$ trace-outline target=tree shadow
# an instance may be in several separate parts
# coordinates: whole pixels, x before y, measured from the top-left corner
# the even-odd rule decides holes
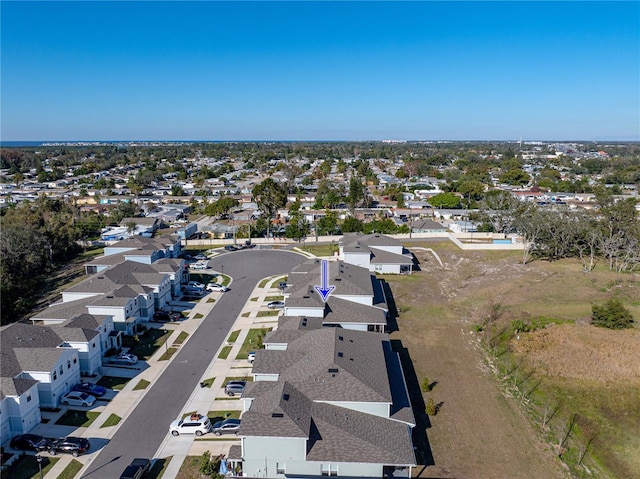
[[[398,353],[404,373],[408,392],[416,422],[416,426],[413,429],[413,441],[417,463],[426,466],[435,465],[433,455],[427,435],[427,431],[431,426],[429,418],[425,411],[426,407],[416,372],[408,350],[402,344],[400,340],[391,340],[391,345],[394,352]]]

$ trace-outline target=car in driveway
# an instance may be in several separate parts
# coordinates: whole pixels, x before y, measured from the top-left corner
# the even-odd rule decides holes
[[[51,440],[42,436],[35,434],[23,434],[13,438],[10,443],[10,447],[17,450],[32,451],[38,452],[48,450],[51,444]]]
[[[170,432],[174,437],[182,434],[194,434],[197,436],[201,436],[211,431],[211,423],[208,417],[201,414],[195,413],[182,419],[174,421],[170,424]]]
[[[68,453],[76,457],[88,451],[90,447],[90,443],[88,439],[85,438],[71,437],[62,438],[54,440],[51,444],[49,451],[50,455],[55,455],[58,453]]]
[[[135,355],[127,353],[123,353],[118,355],[111,358],[110,360],[110,364],[125,365],[133,365],[137,363],[138,359]]]
[[[236,246],[232,245],[226,245],[224,248],[224,250],[229,251],[236,251],[238,248]]]
[[[76,406],[82,406],[87,407],[92,405],[96,401],[95,397],[89,394],[83,392],[77,391],[70,391],[62,396],[60,400],[61,404],[65,405]]]
[[[154,311],[153,320],[155,322],[170,322],[179,321],[181,318],[181,314],[178,312],[173,312],[161,310]]]
[[[218,283],[212,282],[211,282],[206,285],[206,289],[209,291],[220,292],[226,292],[230,290],[228,287]]]
[[[130,464],[123,472],[120,476],[120,479],[140,479],[144,477],[149,472],[151,463],[150,459],[142,458],[134,458]]]
[[[237,394],[242,394],[246,386],[246,381],[229,381],[225,386],[225,393],[230,396],[234,396]]]
[[[204,289],[205,287],[205,285],[199,282],[195,281],[189,281],[187,284],[187,288],[193,288]]]
[[[209,258],[203,254],[199,254],[194,257],[197,260],[206,260]]]
[[[229,418],[231,419],[226,419],[215,423],[212,430],[215,435],[220,435],[224,434],[231,433],[237,434],[240,428],[241,420],[239,419],[233,419]]]
[[[105,387],[97,385],[98,384],[83,381],[73,386],[72,389],[74,391],[83,392],[91,395],[95,397],[101,397],[105,395],[107,391]]]
[[[256,353],[255,351],[250,351],[247,356],[247,360],[249,363],[253,363],[255,361],[255,357]]]
[[[267,304],[267,307],[270,309],[280,309],[284,308],[285,303],[282,301],[272,301]]]
[[[208,264],[206,263],[198,262],[200,263],[195,263],[191,265],[190,264],[190,269],[201,270],[205,270],[209,268]]]

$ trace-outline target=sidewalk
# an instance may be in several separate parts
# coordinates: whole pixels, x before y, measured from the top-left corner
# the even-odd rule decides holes
[[[119,391],[112,392],[113,398],[105,405],[90,409],[101,414],[87,427],[79,428],[54,424],[64,413],[65,409],[55,413],[44,413],[43,417],[50,421],[37,426],[34,432],[48,437],[77,436],[88,438],[91,442],[92,453],[75,458],[67,454],[56,455],[58,462],[45,474],[44,479],[57,479],[74,458],[84,465],[76,477],[81,477],[99,451],[112,437],[126,418],[144,396],[148,388],[133,390],[143,380],[153,384],[176,355],[167,360],[158,360],[169,347],[182,347],[174,344],[182,331],[190,334],[182,344],[190,338],[213,308],[223,293],[213,292],[200,299],[188,313],[188,318],[177,323],[166,323],[158,328],[170,331],[164,347],[160,347],[146,363],[144,370],[117,368],[117,376],[132,376],[131,380]],[[263,288],[256,285],[243,309],[228,333],[239,330],[238,336],[233,343],[225,342],[212,358],[210,365],[200,381],[215,378],[210,387],[196,387],[182,412],[198,411],[206,413],[210,411],[242,411],[241,399],[228,398],[223,391],[227,377],[250,377],[251,365],[244,359],[236,358],[251,327],[277,327],[277,316],[257,317],[258,312],[266,309],[265,297],[280,294],[276,287],[270,288],[279,275],[271,278]],[[168,434],[154,456],[160,458],[173,457],[163,475],[163,479],[175,478],[186,456],[199,456],[208,449],[213,455],[228,454],[231,445],[240,443],[236,436],[219,438],[212,436],[204,440],[186,436],[174,437]],[[101,427],[113,413],[122,418],[118,425]],[[232,346],[226,360],[217,358],[224,346]],[[177,310],[193,303],[173,302]],[[110,367],[105,365],[103,375],[109,375]]]
[[[188,318],[177,323],[167,323],[158,328],[170,331],[164,347],[160,347],[146,362],[146,367],[141,370],[117,369],[117,376],[127,377],[127,372],[131,373],[132,379],[119,391],[115,391],[114,397],[104,406],[99,406],[90,410],[101,414],[87,427],[83,428],[55,425],[55,421],[64,414],[65,408],[58,413],[48,413],[44,417],[50,419],[48,423],[37,426],[34,432],[49,437],[59,437],[73,435],[90,439],[92,453],[75,458],[68,454],[56,455],[59,459],[43,478],[48,479],[56,479],[74,458],[84,465],[77,477],[81,476],[102,447],[110,440],[122,423],[144,396],[148,388],[133,390],[143,379],[151,384],[163,373],[168,364],[172,361],[176,354],[168,360],[159,360],[169,347],[182,347],[174,344],[182,331],[190,334],[182,344],[187,341],[200,325],[202,320],[210,313],[217,302],[208,302],[209,298],[217,301],[223,293],[212,292],[200,299],[189,312]],[[111,414],[115,414],[121,418],[118,425],[107,427],[101,427]],[[109,375],[110,367],[105,365],[103,376]],[[184,306],[193,304],[185,302]],[[42,454],[48,457],[48,452]],[[95,382],[101,378],[94,378]]]
[[[236,359],[251,328],[277,327],[277,316],[265,317],[257,317],[258,312],[266,309],[265,297],[280,293],[276,288],[270,288],[279,275],[274,277],[263,287],[256,286],[252,292],[248,301],[232,326],[229,335],[239,329],[239,335],[233,343],[225,342],[216,353],[208,369],[200,380],[215,378],[210,388],[199,388],[195,390],[183,410],[183,414],[194,411],[205,413],[212,411],[242,411],[243,404],[241,399],[229,398],[224,394],[224,386],[228,377],[250,377],[251,365],[244,359]],[[210,437],[206,436],[198,439],[191,437],[175,437],[168,435],[156,452],[155,457],[173,457],[163,475],[163,479],[174,479],[177,475],[186,456],[199,456],[208,450],[213,456],[222,455],[227,455],[231,446],[240,443],[240,439],[235,436]],[[232,346],[226,359],[219,359],[218,356],[225,346]],[[251,298],[257,298],[254,302]]]

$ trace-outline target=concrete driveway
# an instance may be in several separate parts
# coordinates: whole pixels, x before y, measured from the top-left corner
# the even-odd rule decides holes
[[[244,250],[223,254],[210,261],[212,268],[233,278],[232,290],[221,295],[209,314],[203,318],[200,324],[163,372],[124,420],[119,428],[86,469],[81,477],[93,479],[118,476],[135,456],[152,458],[168,434],[168,426],[179,414],[199,384],[200,379],[214,359],[217,351],[227,336],[231,327],[242,310],[256,284],[263,278],[274,275],[287,273],[306,258],[294,253],[276,250]]]

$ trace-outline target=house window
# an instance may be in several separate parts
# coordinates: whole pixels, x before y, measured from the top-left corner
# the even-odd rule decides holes
[[[377,264],[375,266],[375,270],[376,272],[380,272],[383,271],[383,265]]]
[[[338,476],[338,467],[337,465],[327,464],[322,464],[321,467],[321,475],[324,476]]]
[[[368,325],[367,327],[367,331],[370,332],[374,332],[375,328],[374,330],[374,325]]]
[[[55,381],[57,378],[57,373],[54,369],[53,374],[53,380]]]
[[[67,360],[67,368],[70,369],[71,367],[71,361],[69,360]]]
[[[76,364],[77,363],[77,359],[75,356],[73,359],[73,364]]]
[[[285,474],[285,464],[277,463],[276,464],[276,474]]]
[[[59,369],[60,376],[61,375],[63,375],[64,371],[62,364]]]
[[[96,347],[96,343],[94,343],[96,342],[92,343],[92,348],[95,348]]]
[[[28,395],[26,399],[27,402],[30,402],[32,398],[31,395]]]

